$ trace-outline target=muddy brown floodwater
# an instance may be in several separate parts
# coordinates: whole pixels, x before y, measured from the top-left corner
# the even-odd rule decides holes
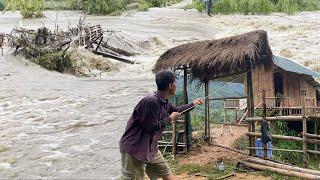
[[[43,69],[30,63],[20,56],[10,56],[7,48],[6,55],[0,57],[0,178],[37,179],[116,179],[120,177],[120,158],[118,142],[124,130],[127,121],[135,104],[146,94],[155,90],[154,77],[151,70],[156,59],[167,49],[183,43],[232,35],[251,30],[260,29],[267,29],[269,33],[270,43],[274,51],[278,53],[287,49],[292,57],[297,57],[300,62],[312,60],[311,66],[316,67],[319,60],[319,27],[318,12],[310,13],[303,13],[293,16],[279,15],[261,16],[215,16],[211,18],[194,10],[182,10],[179,5],[172,8],[154,8],[147,12],[128,12],[121,16],[116,17],[100,16],[88,16],[86,22],[93,24],[101,24],[105,30],[111,29],[116,30],[117,38],[111,38],[110,42],[120,47],[137,53],[132,59],[141,63],[134,65],[129,65],[113,62],[119,66],[119,71],[104,73],[100,78],[81,78],[49,71]],[[82,12],[73,11],[45,11],[46,18],[36,19],[21,19],[18,13],[7,12],[0,14],[0,32],[10,33],[11,28],[21,26],[28,28],[35,29],[44,25],[52,29],[56,24],[63,28],[67,28],[68,24],[76,25]]]

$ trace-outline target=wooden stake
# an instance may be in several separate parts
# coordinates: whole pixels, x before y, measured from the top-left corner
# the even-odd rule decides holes
[[[208,141],[209,145],[210,143],[210,124],[209,120],[210,122],[209,104],[209,99],[206,98],[205,101],[205,137]],[[208,97],[209,95],[209,83],[207,80],[205,83],[205,97]]]
[[[316,120],[314,123],[315,131],[315,135],[318,136],[317,133],[318,135],[318,125],[317,127],[318,124]],[[314,150],[317,151],[318,151],[318,146],[316,143],[314,146]],[[317,158],[315,159],[318,159],[318,155],[314,156]],[[308,135],[308,134],[307,133],[307,135]]]
[[[188,112],[184,114],[184,126],[185,130],[184,137],[184,141],[186,145],[185,149],[184,150],[185,154],[188,150],[189,142],[188,143],[189,129],[189,125],[190,125],[188,121],[189,121],[189,115],[190,113]],[[187,86],[188,80],[187,76],[188,76],[187,72],[187,68],[188,67],[184,66],[184,85],[183,89],[184,99],[184,104],[188,104],[188,99]]]
[[[303,124],[303,135],[302,133],[303,137],[303,157],[304,165],[307,169],[308,165],[307,154],[307,125],[306,110],[305,101],[306,91],[302,90],[301,93],[301,100],[302,108]]]
[[[262,95],[263,109],[263,122],[266,122],[267,124],[266,115],[267,117],[266,112],[266,107],[267,109],[266,104],[266,94],[264,89]],[[263,143],[264,154],[263,156],[266,160],[267,158],[267,144]]]
[[[254,117],[254,105],[253,88],[253,79],[252,74],[253,68],[251,63],[249,66],[249,71],[247,73],[247,98],[248,96],[247,100],[248,116],[249,117]],[[256,123],[253,122],[249,123],[249,132],[255,132],[255,124]],[[249,146],[252,147],[255,143],[255,138],[253,137],[249,137]],[[250,153],[250,155],[252,155],[254,154],[254,150],[251,150]]]
[[[173,142],[172,153],[175,158],[176,152],[176,122],[172,122],[173,134],[172,133],[173,138],[172,136],[173,141],[172,144]]]

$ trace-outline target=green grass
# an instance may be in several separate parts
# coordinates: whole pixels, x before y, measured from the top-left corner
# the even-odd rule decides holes
[[[47,0],[46,2],[45,0],[44,9],[47,10],[74,10],[78,9],[76,5],[75,6],[75,2],[68,0],[70,1],[63,1],[51,0]]]
[[[150,7],[150,4],[146,2],[142,2],[144,3],[139,4],[138,10],[141,11],[148,11]]]
[[[146,11],[151,7],[162,7],[176,3],[180,2],[182,0],[46,0],[44,7],[44,9],[49,10],[81,10],[85,11],[89,14],[102,15],[118,15],[122,13],[123,11],[127,10],[127,6],[131,4],[132,3],[138,3],[138,10],[141,11]]]
[[[320,0],[218,0],[213,3],[212,13],[231,14],[239,13],[248,15],[249,14],[268,14],[274,12],[283,12],[289,14],[293,14],[297,12],[308,11],[313,11],[320,10]],[[202,12],[204,9],[204,3],[200,0],[196,0],[190,5],[186,8],[193,8],[197,9]]]
[[[199,11],[200,12],[206,11],[205,10],[205,6],[203,2],[202,1],[194,0],[196,1],[191,1],[193,2],[185,7],[187,9],[195,9]]]
[[[225,160],[223,161],[224,165],[224,171],[220,171],[216,170],[215,163],[216,162],[211,162],[207,164],[203,165],[193,164],[194,163],[186,164],[179,164],[179,158],[174,159],[176,160],[167,159],[168,163],[171,168],[172,172],[175,174],[179,174],[186,173],[189,175],[193,175],[198,173],[204,175],[205,175],[209,178],[207,179],[215,179],[225,175],[229,174],[233,172],[237,162],[233,160]]]

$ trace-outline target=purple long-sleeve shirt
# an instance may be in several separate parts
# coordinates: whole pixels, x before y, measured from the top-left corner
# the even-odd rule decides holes
[[[162,131],[164,130],[166,124],[171,122],[169,115],[173,112],[181,112],[190,108],[194,106],[193,102],[189,104],[177,107],[173,106],[169,101],[164,99],[156,92],[148,95],[141,100],[134,109],[133,113],[127,124],[125,131],[120,141],[120,152],[129,154],[135,158],[144,162],[147,162],[154,159],[158,151],[158,145],[157,141],[161,139],[162,135]]]

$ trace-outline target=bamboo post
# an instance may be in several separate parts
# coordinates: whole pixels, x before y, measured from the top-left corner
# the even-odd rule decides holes
[[[318,132],[318,124],[316,119],[314,123],[315,129],[315,133],[317,136]],[[314,150],[317,151],[318,150],[318,146],[316,143],[314,146]],[[317,158],[315,159],[318,159],[318,155],[314,156]]]
[[[238,108],[236,108],[235,113],[235,118],[234,122],[236,123],[238,119]]]
[[[247,73],[247,88],[246,86],[247,92],[247,103],[248,113],[248,117],[254,117],[254,104],[253,89],[253,85],[252,68],[252,64],[250,64],[249,69],[249,71]],[[251,132],[255,132],[255,124],[254,122],[250,122],[248,127],[248,131]],[[253,137],[249,137],[249,145],[250,147],[254,146],[255,142],[255,138]],[[254,150],[250,150],[250,155],[252,155],[254,154]]]
[[[265,90],[263,90],[262,95],[263,109],[263,122],[267,122],[266,117],[267,116],[266,113],[266,95]],[[267,144],[263,143],[264,154],[263,157],[266,158],[267,158]]]
[[[228,122],[227,121],[227,111],[228,110],[224,109],[224,123]]]
[[[307,169],[308,165],[307,158],[307,126],[306,109],[305,102],[306,92],[307,91],[303,90],[301,92],[301,98],[302,110],[301,108],[303,119],[303,135],[302,133],[303,137],[303,157],[304,165]]]
[[[173,142],[172,142],[173,144],[172,149],[172,153],[175,159],[176,151],[176,142],[177,144],[176,138],[177,140],[176,135],[176,122],[172,122],[172,126],[173,130],[172,138]],[[174,103],[176,107],[177,105],[177,98],[178,97],[174,96]]]
[[[226,108],[224,108],[224,123],[222,125],[222,129],[220,133],[221,137],[223,135],[224,131],[224,127],[226,122],[227,122],[226,118],[226,114],[227,112]],[[227,107],[226,106],[226,99],[224,102],[224,107]]]
[[[175,158],[176,152],[176,141],[177,143],[176,138],[176,122],[172,122],[173,134],[172,135],[173,143],[172,141],[173,144],[172,149],[172,153]]]
[[[209,145],[210,143],[210,125],[209,118],[210,120],[209,113],[209,99],[207,98],[205,100],[205,137],[208,141]],[[205,97],[207,97],[209,96],[209,83],[207,80],[205,83]]]
[[[184,147],[184,152],[187,152],[190,144],[189,143],[188,141],[189,137],[188,139],[189,133],[189,112],[188,112],[184,114],[184,134],[183,138],[186,145],[185,149]],[[184,100],[184,104],[188,104],[188,98],[187,87],[188,79],[187,74],[188,76],[187,71],[187,67],[185,66],[183,67],[184,71],[184,84],[183,88]]]

